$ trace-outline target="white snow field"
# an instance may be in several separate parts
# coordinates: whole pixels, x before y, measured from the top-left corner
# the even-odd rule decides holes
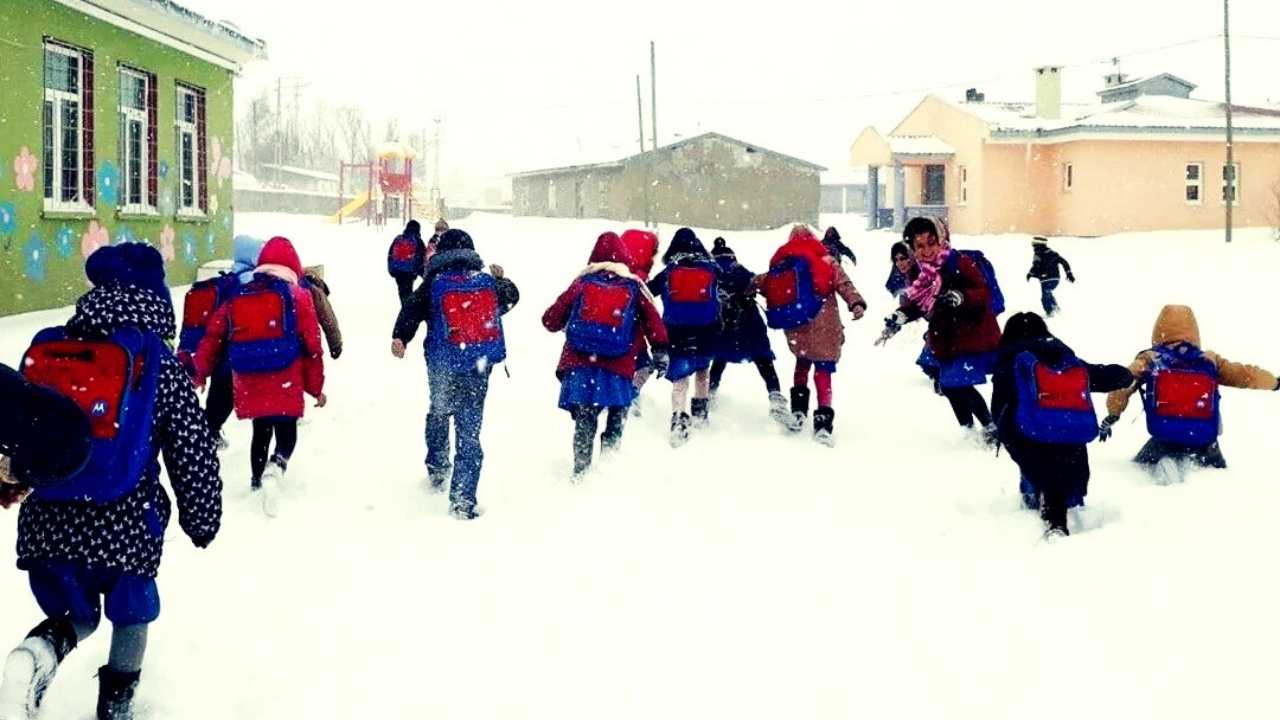
[[[523,300],[505,320],[510,361],[493,375],[483,435],[486,458],[478,496],[488,513],[470,524],[447,516],[445,498],[424,492],[425,373],[419,343],[399,362],[388,353],[397,297],[384,258],[394,227],[335,226],[287,215],[240,215],[238,232],[293,237],[307,263],[323,262],[346,339],[345,355],[327,363],[329,407],[308,412],[276,520],[267,520],[248,491],[248,424],[231,422],[232,447],[222,456],[226,515],[211,548],[198,552],[172,521],[159,581],[164,609],[153,629],[137,703],[140,718],[938,718],[1280,718],[1274,671],[1280,639],[1276,455],[1280,393],[1224,391],[1226,471],[1195,471],[1182,486],[1159,487],[1128,461],[1147,436],[1136,405],[1108,444],[1094,446],[1091,492],[1070,538],[1047,545],[1036,514],[1020,509],[1015,465],[974,445],[913,364],[923,327],[913,325],[884,348],[871,347],[892,302],[884,288],[892,233],[864,233],[862,217],[831,217],[860,258],[851,275],[872,306],[866,319],[852,326],[835,382],[836,449],[783,433],[768,421],[765,391],[751,366],[730,367],[710,427],[679,451],[668,448],[669,383],[655,380],[644,392],[644,416],[628,423],[622,449],[577,486],[569,483],[572,421],[558,408],[554,370],[563,337],[543,330],[539,316],[584,264],[596,235],[621,223],[478,215],[454,224],[469,231],[486,260],[504,265]],[[1189,303],[1199,314],[1206,346],[1232,359],[1280,368],[1274,309],[1280,299],[1274,271],[1280,250],[1265,231],[1246,231],[1228,248],[1217,233],[1163,233],[1054,241],[1081,281],[1059,290],[1063,311],[1050,327],[1090,362],[1126,362],[1147,345],[1156,311],[1166,302]],[[45,720],[89,717],[110,632],[104,628],[66,660],[47,697]],[[1038,308],[1038,286],[1023,280],[1032,255],[1028,237],[956,238],[991,255],[1012,311]],[[9,555],[0,571],[0,646],[16,644],[41,616]],[[0,321],[0,358],[15,365],[34,330],[69,317],[67,308]],[[746,265],[759,272],[788,231],[724,234]],[[773,340],[785,389],[794,366],[780,336]],[[13,548],[16,511],[0,525],[0,548]]]

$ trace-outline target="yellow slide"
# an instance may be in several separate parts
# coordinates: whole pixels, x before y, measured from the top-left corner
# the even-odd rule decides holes
[[[369,202],[369,192],[365,191],[354,198],[339,210],[337,214],[328,217],[327,221],[333,223],[341,223],[344,218],[355,213],[364,207]]]

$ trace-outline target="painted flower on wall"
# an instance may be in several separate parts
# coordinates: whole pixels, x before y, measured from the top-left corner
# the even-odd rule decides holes
[[[176,234],[172,226],[166,225],[160,233],[160,252],[165,262],[171,262],[175,257],[174,241]]]
[[[96,221],[90,221],[88,228],[81,238],[81,253],[84,258],[88,258],[91,254],[99,248],[109,244],[109,236],[107,230]]]
[[[15,173],[15,184],[19,190],[29,192],[34,190],[35,180],[35,172],[37,168],[37,160],[27,146],[23,146],[14,160],[13,165]]]
[[[42,282],[46,279],[47,251],[45,243],[38,230],[34,230],[23,249],[24,269],[24,275],[31,281]]]
[[[182,248],[184,260],[190,264],[197,264],[197,242],[195,237],[190,231],[185,231],[182,237]]]
[[[118,168],[110,161],[103,161],[98,170],[97,186],[99,199],[108,206],[114,206],[117,201],[120,180]]]
[[[167,216],[171,216],[175,214],[176,210],[175,195],[173,190],[169,189],[165,189],[161,191],[159,199],[159,210],[162,215]]]
[[[0,204],[0,237],[4,238],[6,249],[10,247],[12,242],[12,236],[15,231],[17,222],[15,205],[11,202],[6,201]]]
[[[75,232],[70,227],[63,225],[57,232],[55,236],[55,248],[61,258],[68,258],[73,254],[75,247]]]
[[[157,171],[159,179],[166,179],[168,175],[169,167],[167,160],[160,160],[157,167]]]
[[[129,242],[136,242],[138,241],[131,228],[122,225],[117,230],[114,241],[114,244],[119,244]]]

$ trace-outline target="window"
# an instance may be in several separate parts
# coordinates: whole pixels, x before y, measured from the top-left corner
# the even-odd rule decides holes
[[[89,211],[94,200],[93,127],[93,62],[91,53],[55,42],[46,40],[44,47],[44,82],[42,120],[43,158],[43,196],[45,210]]]
[[[940,206],[946,204],[945,185],[945,165],[926,165],[924,168],[922,200],[922,204],[928,206]]]
[[[179,191],[178,214],[189,216],[203,216],[207,210],[207,190],[204,179],[207,175],[205,99],[203,90],[178,83],[176,98],[176,139],[178,159]]]
[[[156,125],[155,78],[151,74],[129,68],[123,67],[119,70],[120,80],[119,106],[120,120],[119,155],[122,174],[120,190],[120,207],[127,213],[153,213],[156,205]]]
[[[1202,204],[1203,190],[1203,163],[1187,163],[1185,167],[1185,200],[1188,204],[1197,205]]]
[[[1064,192],[1070,191],[1073,189],[1074,181],[1074,168],[1072,163],[1067,163],[1064,165],[1063,178],[1063,188]]]
[[[967,204],[967,167],[963,166],[958,166],[958,205],[962,206]]]
[[[1228,201],[1234,206],[1239,204],[1239,194],[1241,179],[1240,163],[1233,163],[1229,165],[1224,164],[1222,170],[1222,200],[1225,205]]]

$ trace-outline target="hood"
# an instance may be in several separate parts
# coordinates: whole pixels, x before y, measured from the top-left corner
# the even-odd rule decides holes
[[[703,259],[710,259],[709,253],[692,229],[685,227],[676,231],[663,257],[663,262],[669,264],[682,255]]]
[[[1196,318],[1193,311],[1189,306],[1181,305],[1167,305],[1161,311],[1153,328],[1152,339],[1153,345],[1172,345],[1184,342],[1200,347],[1201,343],[1201,337]]]
[[[817,238],[813,231],[805,225],[797,225],[792,228],[787,241],[775,253],[769,265],[774,265],[783,258],[797,255],[815,259],[830,255],[829,249],[821,242]]]
[[[106,285],[93,288],[77,301],[74,315],[67,323],[68,330],[73,334],[91,337],[106,336],[118,329],[130,327],[154,333],[169,342],[176,337],[176,323],[173,307],[150,291],[139,287],[126,285]]]
[[[485,266],[481,257],[472,249],[454,249],[435,253],[428,262],[424,276],[428,279],[440,272],[447,270],[483,271]]]
[[[647,278],[651,272],[658,249],[659,243],[657,234],[648,230],[636,229],[628,229],[621,234],[621,241],[627,252],[629,258],[627,262],[633,273],[642,278]]]
[[[421,239],[421,227],[419,222],[415,220],[411,220],[407,222],[403,232],[404,235],[416,238]]]
[[[931,231],[935,233],[944,247],[950,244],[949,228],[943,220],[929,216],[918,216],[907,223],[903,231],[903,238],[910,246],[915,235],[924,232]]]
[[[237,235],[233,241],[233,263],[231,273],[240,274],[257,267],[260,254],[264,245],[264,240],[245,235]]]
[[[295,278],[300,278],[303,274],[303,269],[298,255],[290,240],[281,236],[277,236],[270,239],[263,247],[258,259],[258,266],[271,265],[281,266],[293,272]]]
[[[913,251],[910,246],[910,244],[905,241],[896,241],[891,247],[890,258],[892,262],[896,256],[903,255],[913,260]]]
[[[611,231],[600,234],[589,257],[589,263],[619,263],[629,267],[629,257],[619,235]]]
[[[824,243],[831,243],[838,242],[842,239],[835,225],[827,228],[824,235],[823,240]]]

